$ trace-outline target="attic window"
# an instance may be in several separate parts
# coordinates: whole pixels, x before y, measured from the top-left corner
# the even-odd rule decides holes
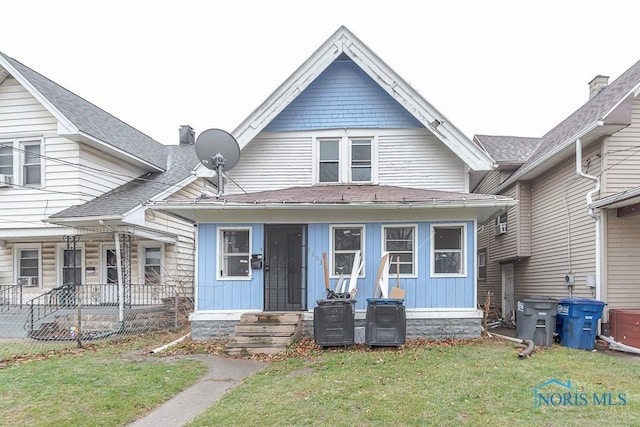
[[[368,136],[361,137],[330,137],[317,139],[315,183],[322,183],[347,184],[352,183],[374,183],[376,174],[375,167],[375,138]]]

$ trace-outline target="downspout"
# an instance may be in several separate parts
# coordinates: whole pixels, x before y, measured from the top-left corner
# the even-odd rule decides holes
[[[593,200],[593,195],[600,191],[600,178],[582,172],[582,144],[580,139],[576,139],[576,171],[578,176],[592,180],[595,182],[595,187],[586,194],[586,202],[589,207],[589,216],[595,220],[595,283],[595,296],[596,300],[601,300],[601,216],[595,212],[594,208],[591,207]]]

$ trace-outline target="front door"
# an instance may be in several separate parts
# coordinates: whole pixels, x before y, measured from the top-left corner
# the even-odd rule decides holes
[[[103,264],[101,269],[102,273],[102,283],[100,287],[100,304],[116,304],[118,301],[118,283],[117,256],[115,246],[103,246],[103,252],[102,256]]]
[[[264,306],[266,311],[299,311],[306,310],[306,259],[305,255],[306,241],[306,225],[265,225],[265,234],[264,275],[265,297]]]
[[[502,272],[502,315],[506,323],[511,323],[515,322],[514,313],[514,264],[503,264],[501,268]]]

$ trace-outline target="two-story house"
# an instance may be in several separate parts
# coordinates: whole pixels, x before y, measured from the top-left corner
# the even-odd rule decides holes
[[[181,128],[181,145],[163,145],[7,55],[0,53],[0,282],[4,304],[20,304],[62,285],[94,286],[91,303],[112,303],[117,301],[119,287],[133,285],[171,284],[181,286],[189,295],[192,289],[194,229],[190,222],[159,212],[150,212],[143,202],[165,198],[175,193],[187,197],[196,197],[209,191],[191,172],[198,162],[193,145],[194,134],[190,127]]]
[[[640,255],[639,186],[640,182],[640,61],[609,84],[608,77],[597,75],[589,84],[589,100],[541,138],[476,135],[474,140],[490,153],[499,166],[477,187],[477,192],[505,195],[518,199],[519,203],[483,223],[478,238],[478,250],[484,266],[479,278],[479,290],[493,292],[506,319],[513,320],[514,299],[521,296],[570,297],[592,298],[606,302],[608,309],[640,308],[640,294],[636,282],[640,267],[636,261]],[[607,310],[602,320],[607,321]]]
[[[322,256],[327,258],[330,287],[351,271],[359,253],[364,261],[357,283],[356,320],[363,320],[368,298],[373,297],[377,273],[384,252],[392,257],[388,276],[406,290],[407,337],[479,337],[482,313],[476,308],[476,223],[516,203],[513,198],[469,193],[493,166],[491,157],[462,133],[353,34],[342,26],[232,133],[242,150],[238,164],[226,173],[226,192],[220,197],[193,199],[170,198],[150,205],[154,211],[169,212],[197,223],[196,284],[196,308],[191,317],[192,337],[202,340],[229,333],[244,312],[299,311],[310,322],[317,299],[326,298]],[[210,177],[213,172],[200,165],[197,174]]]

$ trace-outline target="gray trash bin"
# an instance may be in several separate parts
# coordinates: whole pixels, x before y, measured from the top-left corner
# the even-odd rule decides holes
[[[342,346],[354,344],[354,322],[355,300],[347,299],[319,299],[314,310],[314,338],[317,345],[322,346]]]
[[[522,297],[517,299],[516,310],[516,329],[517,337],[523,340],[532,340],[538,346],[551,346],[554,341],[554,333],[556,329],[556,321],[558,300],[547,297]]]

